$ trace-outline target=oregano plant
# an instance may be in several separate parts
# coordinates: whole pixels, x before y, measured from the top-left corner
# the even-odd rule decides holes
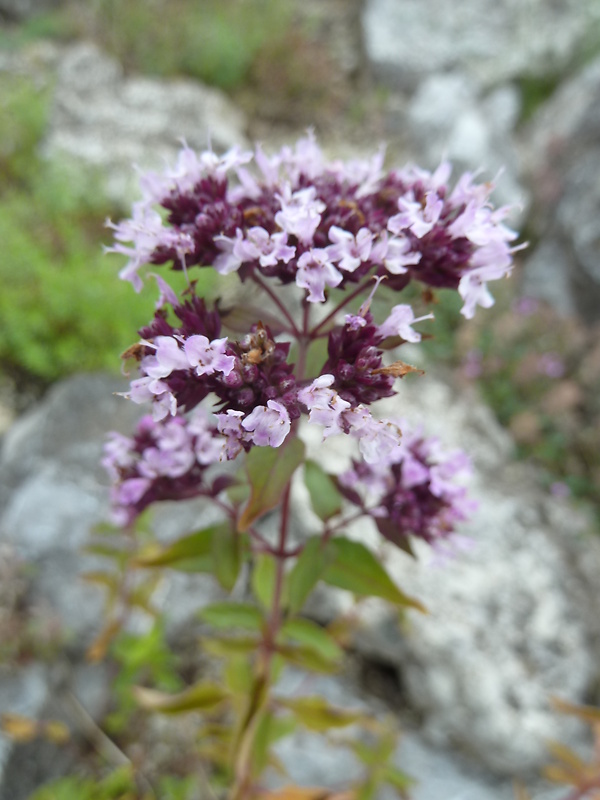
[[[335,707],[316,694],[288,695],[277,690],[280,676],[287,667],[325,674],[341,668],[346,638],[341,624],[324,627],[302,613],[318,583],[347,590],[359,598],[378,597],[403,609],[423,609],[387,574],[384,548],[373,552],[360,537],[348,535],[348,526],[357,521],[411,557],[415,538],[444,550],[473,508],[463,480],[469,469],[468,459],[397,418],[377,414],[377,401],[402,394],[400,378],[420,370],[401,359],[401,347],[435,331],[429,306],[438,287],[459,292],[466,318],[494,302],[486,285],[511,273],[516,233],[504,224],[509,208],[494,209],[489,200],[493,186],[466,174],[450,185],[450,165],[444,162],[434,173],[415,167],[385,170],[383,149],[367,160],[328,162],[311,134],[271,156],[258,145],[254,152],[196,153],[185,145],[173,169],[141,177],[142,196],[129,219],[112,225],[116,242],[110,250],[128,258],[120,276],[139,290],[146,280],[156,281],[158,297],[153,318],[139,333],[123,357],[138,370],[125,397],[148,408],[132,435],[111,434],[103,459],[112,479],[112,520],[128,538],[129,547],[115,550],[119,568],[111,590],[111,616],[92,653],[98,658],[126,621],[125,606],[137,602],[151,608],[152,580],[130,581],[132,570],[151,576],[164,569],[210,573],[233,598],[200,609],[201,621],[213,631],[202,638],[203,651],[222,661],[221,680],[205,679],[174,692],[143,684],[134,689],[135,700],[146,710],[168,714],[201,713],[197,751],[218,794],[233,800],[270,797],[263,780],[269,769],[281,769],[272,746],[299,726],[318,732],[363,728],[363,735],[343,740],[364,766],[364,776],[348,787],[349,797],[370,798],[383,783],[405,796],[410,782],[392,763],[396,740],[387,724],[354,709]],[[166,545],[137,538],[141,515],[159,502],[199,499],[212,508],[209,525],[200,516],[196,528]],[[334,474],[305,445],[316,433],[324,448],[346,444],[347,463]],[[215,270],[228,287],[222,299],[209,303],[196,288],[201,270]],[[308,497],[319,533],[303,529],[301,497]],[[397,298],[411,283],[423,287],[418,309]],[[188,285],[179,295],[168,283],[169,270],[185,273]],[[288,788],[289,797],[326,797],[325,791]]]

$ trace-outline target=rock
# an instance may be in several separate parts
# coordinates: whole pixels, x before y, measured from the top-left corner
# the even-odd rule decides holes
[[[0,800],[26,800],[32,792],[48,781],[75,771],[81,755],[79,748],[83,740],[85,750],[97,734],[96,722],[107,710],[110,696],[108,670],[102,665],[74,665],[62,659],[50,665],[34,664],[22,669],[16,679],[7,679],[0,672],[0,711],[21,714],[33,722],[59,722],[65,725],[71,734],[68,745],[58,745],[42,736],[25,743],[13,744],[2,738],[0,744]]]
[[[461,533],[471,537],[470,547],[451,558],[439,557],[426,546],[419,547],[417,563],[391,546],[386,549],[386,565],[398,584],[428,607],[429,615],[410,614],[410,625],[401,634],[393,614],[384,605],[372,600],[362,606],[362,626],[356,645],[365,658],[378,658],[397,668],[410,705],[423,715],[425,732],[439,746],[457,745],[495,773],[514,776],[538,771],[547,758],[546,740],[574,737],[577,727],[552,712],[549,699],[554,695],[582,703],[598,677],[598,623],[593,611],[599,602],[593,574],[600,564],[600,541],[586,534],[590,521],[576,510],[545,495],[529,467],[513,463],[511,441],[486,409],[472,397],[457,397],[447,386],[427,377],[403,384],[400,396],[403,416],[424,425],[427,432],[438,436],[450,447],[461,447],[472,457],[475,467],[473,494],[480,507]],[[317,616],[331,616],[347,607],[347,597],[329,592],[318,600]],[[347,439],[330,439],[322,456],[326,465],[338,470]],[[359,522],[347,533],[380,548],[380,537]],[[393,401],[383,401],[381,414],[394,417]]]
[[[433,170],[445,157],[453,163],[457,174],[465,170],[476,171],[482,169],[491,180],[500,172],[495,197],[498,205],[509,204],[516,205],[521,218],[528,207],[527,191],[519,183],[517,153],[511,140],[519,114],[520,102],[518,91],[513,87],[505,85],[484,96],[475,82],[468,74],[455,72],[447,74],[436,74],[424,79],[409,102],[407,110],[407,123],[413,152],[418,163]],[[517,226],[519,221],[514,214],[510,222]]]
[[[33,664],[9,675],[4,668],[0,669],[0,712],[4,714],[15,714],[31,718],[37,718],[48,698],[48,690],[43,665]],[[0,775],[3,771],[10,758],[12,747],[10,740],[3,736],[0,740]]]
[[[13,675],[0,669],[0,712],[20,713],[33,719],[63,719],[75,735],[89,739],[89,719],[101,719],[109,697],[109,676],[103,666],[86,664],[82,654],[104,626],[105,592],[81,579],[84,571],[107,567],[105,562],[83,552],[95,524],[106,519],[108,510],[108,481],[99,463],[105,435],[110,429],[130,433],[141,409],[113,393],[125,388],[124,380],[106,375],[79,375],[54,386],[39,405],[17,420],[3,437],[0,462],[0,557],[10,552],[28,566],[26,601],[56,652],[46,665],[32,664]],[[59,748],[41,739],[16,748],[0,736],[0,800],[24,800],[43,782],[74,770],[78,756],[76,747]],[[209,575],[166,574],[155,596],[155,603],[166,612],[168,635],[193,634],[197,609],[224,596]],[[164,541],[211,521],[205,509],[193,503],[165,504],[156,515],[157,536]],[[142,612],[132,615],[131,628],[143,632],[151,623],[150,617]],[[0,611],[5,603],[8,613],[16,601],[0,597]]]
[[[600,239],[596,222],[600,211],[600,146],[597,141],[600,134],[600,58],[562,86],[540,110],[524,135],[522,159],[536,202],[536,213],[533,220],[536,236],[540,243],[526,263],[523,291],[528,294],[549,301],[561,312],[575,312],[591,324],[600,319]]]
[[[458,9],[442,0],[433,0],[426,5],[416,0],[367,0],[363,17],[367,55],[377,72],[398,88],[413,91],[424,77],[456,69],[467,72],[482,86],[499,85],[522,75],[542,75],[559,72],[572,62],[582,44],[599,20],[598,5],[592,0],[568,0],[550,5],[544,0],[530,0],[526,4],[515,0],[504,0],[491,5],[485,0],[465,0]]]
[[[48,156],[65,158],[90,168],[101,176],[110,197],[121,202],[131,197],[137,185],[137,177],[131,168],[134,164],[143,169],[162,169],[165,160],[172,163],[184,139],[191,147],[203,150],[210,144],[218,151],[245,144],[243,116],[220,91],[183,79],[161,80],[144,77],[126,77],[118,63],[90,43],[80,43],[66,49],[58,65],[56,87],[44,150]]]
[[[391,762],[416,781],[410,792],[411,800],[509,800],[514,800],[512,780],[493,778],[468,760],[443,748],[432,746],[415,728],[400,721],[399,727],[402,735]],[[290,775],[284,779],[270,774],[266,782],[271,789],[293,781],[300,786],[322,786],[339,790],[343,789],[349,780],[356,780],[362,775],[361,766],[349,749],[335,743],[351,735],[350,731],[341,730],[341,735],[329,735],[327,747],[319,734],[300,729],[291,736],[279,741],[274,750]],[[385,705],[367,694],[350,677],[314,676],[308,681],[300,674],[290,671],[285,673],[277,688],[278,693],[296,696],[319,695],[333,705],[349,710],[358,710],[381,719],[389,712]],[[549,800],[557,794],[546,793],[542,786],[533,786],[532,790],[535,800]],[[397,795],[384,787],[376,794],[379,800],[390,800]]]
[[[47,609],[56,619],[63,634],[67,636],[75,653],[81,654],[101,628],[105,592],[81,580],[81,572],[106,566],[103,562],[81,551],[90,539],[92,526],[106,519],[108,509],[107,478],[100,464],[103,442],[109,429],[130,434],[141,408],[114,395],[115,390],[124,390],[123,380],[103,375],[80,375],[56,385],[39,406],[18,420],[4,437],[0,460],[0,541],[12,546],[19,557],[35,566],[35,575],[31,589],[31,602]],[[194,610],[222,596],[209,576],[172,574],[163,581],[159,598],[168,615],[172,630],[189,623]],[[167,540],[211,521],[206,508],[193,503],[180,503],[175,510],[166,503],[155,516],[161,539]]]

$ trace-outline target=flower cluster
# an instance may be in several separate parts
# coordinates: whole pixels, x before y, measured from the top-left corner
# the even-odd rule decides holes
[[[205,471],[208,466],[223,459],[226,442],[215,436],[215,426],[211,424],[208,416],[201,408],[187,418],[178,416],[157,422],[150,416],[143,416],[132,438],[113,432],[105,445],[102,463],[113,481],[112,497],[113,517],[115,523],[124,525],[130,522],[149,505],[156,501],[189,498],[204,494],[217,494],[227,486],[227,481],[217,481],[209,488],[205,483]]]
[[[449,536],[459,522],[466,520],[474,509],[474,503],[469,498],[464,483],[470,472],[470,462],[462,451],[446,453],[436,437],[425,438],[421,431],[411,431],[407,423],[400,423],[403,433],[402,441],[386,458],[375,463],[354,462],[352,468],[340,477],[340,485],[347,499],[373,518],[381,534],[395,544],[405,547],[409,536],[414,536],[432,544]]]
[[[465,174],[451,190],[447,185],[451,168],[443,163],[433,174],[414,168],[384,172],[382,151],[368,161],[327,163],[312,135],[270,157],[259,146],[254,153],[196,154],[184,146],[174,169],[142,178],[143,196],[130,219],[113,226],[117,243],[110,249],[128,257],[121,276],[140,289],[144,264],[168,265],[188,276],[188,287],[180,299],[161,276],[153,273],[160,294],[153,320],[139,332],[139,339],[124,355],[137,359],[139,372],[125,396],[152,406],[152,417],[145,417],[132,440],[115,434],[107,446],[105,462],[115,482],[113,497],[117,517],[127,523],[153,501],[221,491],[225,483],[209,489],[204,484],[206,465],[232,459],[256,446],[281,447],[304,415],[327,437],[340,434],[355,439],[362,458],[345,478],[345,492],[377,521],[384,537],[399,542],[409,531],[429,541],[443,536],[467,513],[463,490],[454,488],[453,477],[461,464],[446,462],[424,438],[402,437],[402,425],[373,415],[371,404],[396,393],[396,380],[416,368],[387,358],[385,351],[422,338],[413,326],[433,316],[417,316],[408,303],[393,305],[384,320],[376,321],[370,309],[373,295],[384,280],[387,292],[399,292],[411,281],[458,290],[464,300],[463,313],[472,317],[476,305],[491,305],[486,283],[511,272],[514,234],[503,222],[509,209],[494,210],[488,201],[492,187]],[[243,327],[228,325],[228,310],[205,304],[188,274],[192,267],[209,268],[254,284],[277,315],[247,309]],[[367,507],[351,485],[353,480],[376,490],[374,507]],[[276,289],[283,284],[296,285],[296,301],[283,300]],[[327,354],[316,366],[313,346],[326,338]],[[336,289],[337,305],[316,315],[314,306],[331,300]],[[355,297],[363,301],[357,312],[340,314]]]
[[[254,154],[234,150],[219,158],[210,152],[199,156],[185,146],[174,169],[163,176],[147,175],[142,183],[143,197],[135,206],[133,218],[114,226],[117,243],[110,249],[130,259],[120,275],[139,289],[143,283],[138,271],[145,264],[170,264],[175,270],[210,266],[222,274],[238,272],[242,281],[255,274],[289,283],[295,282],[310,303],[324,303],[328,289],[358,282],[369,274],[389,277],[390,284],[400,289],[413,278],[433,287],[457,288],[464,300],[463,315],[472,317],[476,305],[489,306],[493,301],[486,284],[510,273],[512,262],[510,243],[517,235],[503,223],[509,208],[493,209],[488,202],[493,185],[475,183],[473,175],[465,174],[451,191],[447,185],[451,166],[444,162],[433,174],[415,167],[383,172],[383,151],[365,162],[327,163],[312,135],[269,158],[259,146]],[[252,174],[248,165],[253,159],[260,175]]]

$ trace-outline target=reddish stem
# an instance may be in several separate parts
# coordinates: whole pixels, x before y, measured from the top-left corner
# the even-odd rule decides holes
[[[348,295],[314,328],[310,332],[310,338],[314,339],[327,334],[318,332],[339,313],[339,311],[355,298],[365,291],[369,286],[373,278],[369,278],[368,280],[357,286],[355,290]]]
[[[294,320],[282,302],[268,285],[256,272],[253,272],[252,279],[270,298],[284,316],[290,325],[290,331],[298,339],[301,335]]]

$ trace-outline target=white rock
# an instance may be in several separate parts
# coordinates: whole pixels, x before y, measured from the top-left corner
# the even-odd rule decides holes
[[[396,85],[414,88],[424,76],[457,68],[467,71],[483,85],[496,85],[522,74],[543,74],[551,68],[555,71],[566,66],[576,53],[591,27],[598,22],[600,10],[594,0],[569,0],[556,4],[549,4],[544,0],[501,0],[491,3],[486,0],[463,0],[459,8],[442,0],[430,0],[426,4],[417,0],[367,0],[363,17],[367,55],[376,68],[390,76]]]
[[[211,144],[218,151],[245,144],[243,115],[221,92],[187,79],[162,80],[143,77],[125,77],[119,64],[90,43],[80,43],[66,49],[59,63],[49,128],[43,151],[50,157],[67,158],[98,172],[111,198],[123,203],[135,193],[138,178],[131,167],[135,164],[144,169],[162,169],[165,161],[172,163],[184,139],[192,148],[205,149]]]

